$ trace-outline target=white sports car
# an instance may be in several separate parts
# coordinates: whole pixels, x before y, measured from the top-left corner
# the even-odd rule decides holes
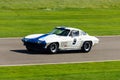
[[[52,32],[45,34],[37,34],[29,35],[23,38],[22,40],[28,51],[45,50],[49,51],[51,53],[56,53],[61,50],[80,50],[84,52],[88,52],[90,51],[92,46],[97,43],[99,43],[99,39],[93,36],[88,35],[88,34],[83,31],[79,29],[67,27],[56,27]]]

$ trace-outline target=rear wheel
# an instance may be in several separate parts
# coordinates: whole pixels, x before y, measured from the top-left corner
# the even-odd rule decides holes
[[[84,42],[84,43],[82,47],[82,51],[86,53],[90,51],[92,46],[92,42],[91,41],[88,41]]]
[[[47,50],[51,53],[57,53],[58,49],[58,44],[56,43],[52,43],[49,45]]]

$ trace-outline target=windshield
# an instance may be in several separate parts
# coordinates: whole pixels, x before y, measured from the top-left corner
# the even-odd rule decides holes
[[[53,34],[54,34],[62,36],[68,36],[68,35],[70,31],[70,30],[63,28],[56,28],[50,33]]]

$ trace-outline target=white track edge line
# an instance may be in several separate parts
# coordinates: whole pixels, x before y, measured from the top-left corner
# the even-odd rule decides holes
[[[35,66],[40,65],[50,65],[63,64],[71,64],[84,63],[90,63],[99,62],[97,63],[102,62],[107,62],[116,61],[120,61],[120,60],[97,60],[95,61],[88,61],[76,62],[64,62],[52,63],[42,63],[30,64],[19,64],[13,65],[15,64],[11,65],[0,65],[0,67],[4,67],[15,66],[34,66],[37,65]]]

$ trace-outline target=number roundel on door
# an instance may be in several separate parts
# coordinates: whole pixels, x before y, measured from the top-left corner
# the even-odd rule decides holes
[[[73,41],[73,45],[75,45],[77,41],[76,37]]]

